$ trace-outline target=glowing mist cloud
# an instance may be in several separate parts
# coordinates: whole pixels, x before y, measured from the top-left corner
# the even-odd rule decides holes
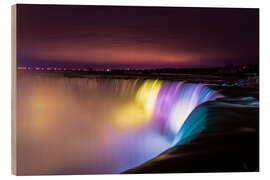
[[[116,108],[116,110],[113,116],[114,122],[115,125],[122,130],[127,130],[131,128],[133,129],[138,128],[145,125],[145,123],[149,118],[149,114],[146,112],[139,106],[135,103],[129,103],[122,106]]]

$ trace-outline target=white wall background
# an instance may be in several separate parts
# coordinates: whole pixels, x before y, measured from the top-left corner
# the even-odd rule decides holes
[[[270,40],[269,36],[270,32],[270,3],[266,0],[181,0],[60,0],[56,1],[48,0],[2,0],[0,6],[0,91],[0,179],[6,180],[18,178],[23,179],[44,179],[48,178],[53,179],[72,179],[76,178],[83,179],[87,179],[91,178],[98,179],[124,179],[128,178],[135,179],[141,178],[146,179],[153,179],[157,180],[162,179],[189,179],[193,180],[198,179],[216,179],[220,180],[237,179],[253,179],[270,179],[270,160],[269,156],[270,152],[270,134],[270,120],[269,116],[270,106],[269,102],[270,98],[269,94],[270,90],[270,65],[269,63],[270,59],[269,55],[270,51]],[[133,5],[156,6],[174,6],[209,7],[245,7],[260,8],[260,92],[260,173],[211,173],[189,174],[173,174],[139,175],[100,175],[60,176],[47,176],[17,177],[11,174],[11,55],[11,5],[16,4],[17,3],[27,3],[50,4],[69,4],[102,5]]]

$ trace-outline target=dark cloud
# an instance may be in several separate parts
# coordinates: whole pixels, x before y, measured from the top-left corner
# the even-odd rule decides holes
[[[47,64],[66,61],[75,64],[111,64],[112,67],[133,64],[142,66],[146,64],[149,66],[153,65],[168,66],[174,67],[175,65],[184,66],[214,66],[235,63],[258,63],[259,45],[259,9],[219,8],[190,8],[148,7],[119,7],[97,6],[71,6],[49,5],[18,5],[17,18],[18,58],[19,64]]]

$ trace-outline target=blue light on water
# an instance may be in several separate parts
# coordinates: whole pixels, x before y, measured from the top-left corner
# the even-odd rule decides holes
[[[172,144],[172,146],[179,145],[184,143],[190,140],[195,137],[196,134],[204,130],[206,126],[207,111],[207,107],[200,107],[191,113],[190,115],[182,126],[180,130],[177,134]]]

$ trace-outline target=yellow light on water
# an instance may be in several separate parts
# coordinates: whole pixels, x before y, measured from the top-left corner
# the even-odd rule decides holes
[[[145,111],[149,116],[151,115],[154,109],[157,97],[159,92],[162,85],[162,82],[159,80],[148,80],[141,86],[136,95],[136,103],[138,103]]]
[[[115,125],[117,125],[117,127],[122,129],[129,128],[134,128],[141,127],[145,122],[148,118],[148,116],[146,112],[139,106],[135,103],[129,103],[119,107],[116,110],[113,118],[114,118]]]
[[[158,80],[148,80],[140,87],[136,94],[134,102],[128,103],[122,106],[115,109],[114,118],[115,126],[116,124],[118,128],[126,129],[124,128],[131,128],[135,129],[142,126],[146,124],[150,118],[154,110],[155,105],[158,94],[160,89],[162,85],[162,82]]]

